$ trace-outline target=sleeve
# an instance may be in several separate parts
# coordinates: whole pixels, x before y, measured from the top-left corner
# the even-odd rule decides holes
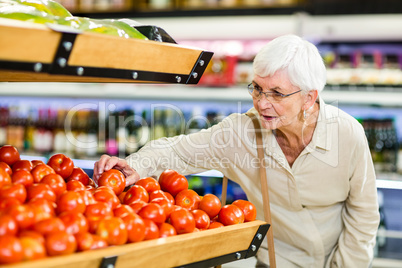
[[[326,267],[369,267],[373,257],[373,250],[375,243],[376,235],[379,223],[379,213],[377,197],[376,178],[372,160],[364,132],[355,149],[353,157],[355,161],[351,171],[349,196],[345,202],[345,206],[342,212],[342,219],[344,224],[344,228],[339,238],[337,246],[330,256]]]
[[[169,138],[163,138],[149,142],[140,150],[136,153],[129,155],[126,159],[129,165],[135,169],[141,177],[154,176],[158,177],[165,169],[173,169],[184,175],[197,173],[208,170],[218,170],[224,173],[228,166],[227,162],[229,161],[226,156],[230,155],[236,149],[241,137],[238,132],[244,128],[239,127],[245,119],[241,114],[232,114],[216,125],[193,134],[176,136]]]

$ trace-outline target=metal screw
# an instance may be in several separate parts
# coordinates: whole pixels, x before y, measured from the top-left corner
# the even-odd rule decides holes
[[[258,240],[261,240],[263,238],[262,234],[258,233],[257,234],[256,236]]]
[[[203,66],[205,62],[203,61],[205,60],[200,60],[199,65],[202,66]]]
[[[198,77],[198,73],[194,72],[193,71],[192,75],[194,79]]]
[[[135,79],[139,78],[138,77],[138,73],[137,72],[133,72],[132,74],[132,78]]]
[[[236,251],[235,256],[238,261],[241,257],[241,254],[238,252],[237,253]]]
[[[251,245],[251,249],[252,251],[256,251],[257,247],[255,245]]]
[[[180,76],[176,76],[176,80],[178,84],[179,83],[181,82],[181,77]]]
[[[82,67],[78,67],[77,69],[77,73],[80,77],[81,76],[84,74],[84,68]]]
[[[42,65],[41,63],[36,63],[34,66],[34,71],[36,72],[40,72],[41,71],[43,66]]]
[[[58,61],[59,66],[63,68],[64,67],[66,66],[67,60],[64,58],[59,58]]]
[[[68,41],[64,41],[63,44],[64,47],[66,51],[70,51],[72,47],[72,43]]]

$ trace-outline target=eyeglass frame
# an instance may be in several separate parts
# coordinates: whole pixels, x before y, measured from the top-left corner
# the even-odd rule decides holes
[[[247,86],[249,94],[254,98],[253,95],[252,96],[254,90],[257,90],[259,93],[259,98],[256,99],[259,100],[260,100],[263,93],[265,95],[265,99],[269,101],[267,95],[265,94],[273,94],[281,97],[281,100],[280,100],[276,102],[280,102],[285,98],[300,92],[303,90],[300,90],[293,92],[289,94],[283,94],[279,92],[264,92],[261,90],[256,89],[252,82]],[[250,91],[251,85],[252,87],[252,91]]]

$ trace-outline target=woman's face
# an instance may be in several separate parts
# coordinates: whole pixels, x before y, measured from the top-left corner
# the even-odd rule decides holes
[[[253,105],[260,115],[262,127],[273,130],[274,129],[279,129],[288,127],[297,122],[302,118],[302,109],[305,99],[300,92],[284,98],[279,102],[273,103],[266,99],[264,95],[259,99],[253,98]],[[264,92],[278,92],[285,95],[299,91],[299,88],[291,84],[285,71],[277,71],[273,76],[262,77],[255,75],[253,81],[254,86]]]

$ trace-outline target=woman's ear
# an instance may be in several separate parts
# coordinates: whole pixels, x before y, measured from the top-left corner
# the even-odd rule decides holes
[[[318,91],[316,90],[311,90],[307,93],[305,103],[303,109],[306,110],[307,110],[313,106],[316,101],[318,97]]]

